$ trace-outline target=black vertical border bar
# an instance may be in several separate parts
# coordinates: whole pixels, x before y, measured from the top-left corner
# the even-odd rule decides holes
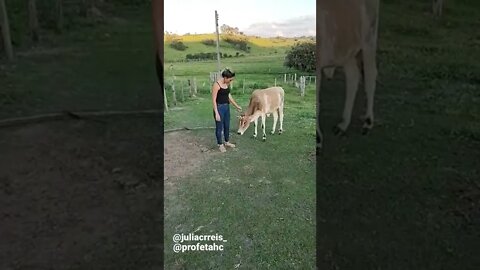
[[[316,185],[315,183],[316,197],[316,233],[315,237],[316,241],[316,269],[324,269],[321,265],[320,234],[321,233],[320,226],[320,210],[319,203],[320,189],[321,181],[320,177],[321,175],[319,163],[322,156],[322,150],[318,148],[318,144],[320,140],[318,131],[321,129],[320,123],[321,107],[320,108],[321,100],[321,82],[322,78],[321,74],[319,49],[320,43],[319,32],[320,34],[319,16],[320,12],[319,7],[319,2],[324,0],[316,0],[316,50],[315,54],[316,60],[316,70],[315,68],[316,76],[316,140],[315,144],[316,150],[315,175]]]
[[[162,263],[162,269],[164,269],[164,252],[165,248],[164,237],[164,170],[163,172],[164,164],[164,154],[163,150],[164,146],[164,104],[164,44],[164,0],[152,0],[152,31],[154,39],[154,51],[152,55],[155,59],[155,66],[157,77],[159,82],[160,100],[160,110],[161,112],[159,122],[159,126],[162,135],[158,138],[161,142],[161,153],[162,161],[160,165],[162,168],[159,181],[161,181],[160,185],[160,189],[162,193],[159,202],[159,215],[161,215],[159,227],[160,237],[161,243],[160,254],[158,254]]]

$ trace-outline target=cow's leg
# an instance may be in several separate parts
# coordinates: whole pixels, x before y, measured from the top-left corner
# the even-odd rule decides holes
[[[279,134],[282,134],[283,132],[283,115],[284,117],[283,110],[283,106],[284,105],[280,106],[278,110],[279,118],[280,125],[279,130]]]
[[[363,50],[363,59],[365,76],[364,78],[365,84],[364,82],[367,101],[366,112],[363,126],[362,133],[365,134],[369,132],[373,126],[374,120],[374,114],[373,110],[374,104],[374,97],[376,86],[377,70],[376,65],[375,46],[367,45]]]
[[[254,123],[254,133],[253,137],[256,138],[257,136],[258,119],[259,118],[255,118]]]
[[[265,129],[266,115],[264,114],[262,114],[262,125],[263,136],[262,138],[264,142],[266,139],[266,127]]]
[[[277,121],[278,121],[278,112],[277,110],[273,112],[273,125],[271,133],[273,135],[275,133]]]
[[[333,128],[334,133],[338,135],[341,134],[343,135],[346,131],[351,121],[351,116],[354,103],[355,99],[360,77],[360,72],[359,68],[357,64],[356,58],[352,57],[345,65],[344,68],[346,79],[346,95],[344,108],[342,121],[338,125]]]

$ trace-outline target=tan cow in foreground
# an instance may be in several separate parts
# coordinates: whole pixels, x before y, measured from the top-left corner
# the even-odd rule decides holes
[[[357,90],[362,74],[361,69],[363,69],[363,78],[367,100],[366,113],[364,117],[363,133],[366,134],[373,126],[374,118],[373,107],[377,73],[376,58],[379,6],[379,0],[317,0],[317,7],[317,77],[317,150],[321,149],[323,142],[323,135],[320,125],[320,101],[322,70],[328,76],[332,76],[335,67],[343,67],[346,79],[346,95],[342,121],[333,128],[335,134],[341,134],[345,133],[351,121],[351,116]]]
[[[250,100],[249,105],[244,114],[239,117],[239,128],[237,133],[242,136],[252,122],[254,122],[254,135],[255,139],[257,135],[257,121],[260,116],[262,120],[263,140],[266,140],[265,124],[266,116],[269,116],[272,112],[274,120],[271,134],[274,135],[278,118],[280,118],[280,123],[279,134],[283,133],[283,124],[284,92],[282,87],[271,87],[270,88],[262,89],[253,91]]]

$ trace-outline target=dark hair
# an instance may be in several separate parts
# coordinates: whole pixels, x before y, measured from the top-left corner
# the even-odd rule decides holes
[[[222,77],[226,78],[230,78],[235,77],[235,72],[233,72],[229,69],[227,68],[223,70],[221,74],[222,76]]]

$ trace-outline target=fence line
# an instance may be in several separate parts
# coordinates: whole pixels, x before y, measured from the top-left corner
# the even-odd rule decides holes
[[[166,111],[170,110],[168,104],[171,106],[177,106],[178,102],[182,103],[201,94],[211,93],[211,85],[221,76],[219,72],[210,72],[209,77],[198,81],[196,77],[192,77],[179,79],[174,75],[166,85],[164,89],[164,97]],[[272,82],[274,86],[283,85],[291,85],[299,89],[299,94],[303,97],[305,94],[305,89],[307,85],[316,84],[316,76],[312,75],[299,75],[296,73],[282,73],[272,78]],[[244,79],[237,84],[243,84],[238,86],[242,93],[245,94],[247,89],[254,90],[263,87],[255,82],[249,82],[247,78],[242,78]],[[234,87],[233,82],[230,86],[232,91]],[[185,87],[187,87],[188,94],[185,93]],[[170,96],[172,100],[168,102]],[[181,93],[177,93],[179,89]]]

